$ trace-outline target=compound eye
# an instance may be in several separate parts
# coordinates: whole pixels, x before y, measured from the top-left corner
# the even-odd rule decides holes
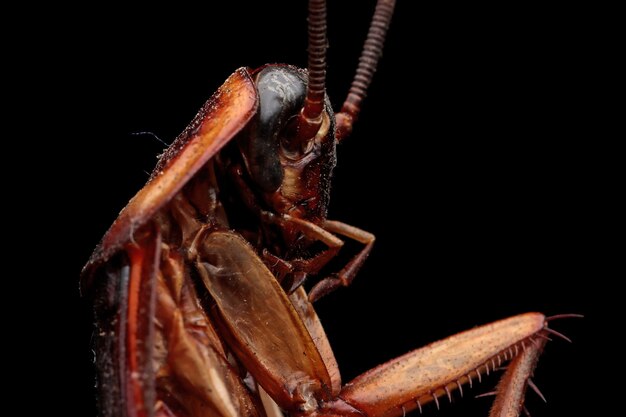
[[[295,68],[287,66],[268,66],[258,73],[256,80],[259,99],[259,108],[247,132],[239,138],[238,143],[244,158],[247,169],[252,179],[263,192],[272,192],[277,190],[281,185],[284,175],[280,160],[281,135],[290,119],[297,115],[304,101],[306,93],[306,80],[303,72]]]

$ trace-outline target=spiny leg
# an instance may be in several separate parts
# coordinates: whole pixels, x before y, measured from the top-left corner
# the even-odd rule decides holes
[[[533,339],[533,343],[529,346],[518,356],[511,361],[499,382],[495,392],[496,396],[493,406],[488,417],[514,417],[519,416],[524,407],[524,403],[526,390],[529,385],[533,386],[531,379],[535,367],[546,343],[548,339],[542,338]]]
[[[502,376],[494,393],[496,397],[492,408],[489,417],[517,417],[523,409],[527,415],[530,415],[524,406],[525,394],[528,387],[531,387],[545,402],[546,399],[532,381],[533,373],[539,358],[546,344],[549,339],[546,334],[540,334],[541,337],[532,339],[532,344],[524,349],[522,353],[513,359]],[[579,314],[560,314],[546,318],[546,322],[550,322],[554,320],[566,318],[584,318]],[[550,333],[567,341],[571,342],[570,339],[558,332],[545,326],[543,333]]]
[[[516,417],[523,406],[524,392],[543,346],[545,334],[549,332],[546,319],[541,313],[528,313],[502,320],[460,333],[411,352],[377,367],[359,376],[345,386],[334,401],[324,404],[320,414],[325,415],[340,414],[347,417],[365,416],[370,417],[399,417],[413,410],[421,410],[429,403],[434,402],[438,409],[441,397],[451,399],[453,391],[458,390],[462,393],[463,385],[472,385],[497,368],[506,360],[513,360],[497,390],[497,399],[491,416],[506,417]],[[348,407],[353,411],[347,412]]]

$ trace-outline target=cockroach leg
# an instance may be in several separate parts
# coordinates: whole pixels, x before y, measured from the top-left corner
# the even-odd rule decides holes
[[[517,417],[524,408],[525,393],[528,386],[533,386],[530,377],[531,377],[540,355],[546,343],[546,339],[536,339],[537,343],[531,345],[510,363],[506,371],[501,378],[496,390],[496,398],[490,412],[489,417]]]
[[[279,282],[282,282],[283,278],[288,274],[293,273],[294,269],[293,265],[287,261],[273,254],[268,250],[264,248],[261,254],[264,262],[269,269],[273,272]]]
[[[309,295],[309,299],[313,302],[327,294],[342,286],[349,286],[369,255],[373,247],[375,240],[375,235],[355,227],[338,221],[327,220],[323,222],[323,228],[328,231],[354,240],[365,245],[338,273],[333,276],[327,277],[319,281],[312,289]]]
[[[303,284],[308,275],[306,272],[298,270],[296,271],[293,264],[271,253],[266,249],[264,248],[262,252],[262,257],[265,264],[272,272],[278,281],[288,294],[291,294]],[[284,279],[288,278],[287,281]]]
[[[350,285],[371,251],[375,240],[374,235],[361,229],[338,221],[326,220],[319,226],[312,222],[287,215],[277,216],[271,213],[265,212],[262,215],[266,222],[276,224],[283,228],[290,228],[304,234],[308,239],[321,242],[326,245],[327,249],[308,259],[297,259],[290,262],[280,259],[274,255],[268,256],[264,254],[264,258],[277,265],[280,270],[288,269],[288,264],[292,269],[291,274],[293,275],[286,292],[290,293],[300,286],[308,274],[316,274],[332,259],[333,259],[344,244],[343,240],[334,235],[340,235],[356,241],[365,245],[340,271],[322,279],[314,286],[309,295],[309,300],[313,302],[340,287]],[[300,271],[305,274],[297,275]]]
[[[529,313],[502,320],[457,334],[392,360],[361,375],[343,387],[336,401],[323,405],[320,415],[327,416],[339,414],[348,416],[343,410],[347,404],[366,417],[400,417],[406,412],[421,408],[429,402],[440,403],[438,398],[446,396],[450,399],[454,390],[460,390],[462,385],[470,382],[472,378],[491,365],[492,360],[508,350],[534,338],[547,328],[544,315],[537,313]],[[546,341],[538,338],[538,344],[526,343],[526,349],[517,349],[518,354],[513,359],[496,390],[496,400],[490,416],[517,417],[523,406],[523,397],[530,377]]]
[[[285,214],[278,216],[269,212],[263,212],[263,218],[269,222],[277,224],[283,227],[290,227],[302,233],[309,239],[319,241],[326,245],[331,249],[338,249],[343,246],[344,242],[340,239],[324,228],[310,221],[298,218]]]
[[[312,257],[307,259],[281,260],[284,264],[290,265],[292,269],[291,278],[288,282],[283,285],[288,293],[290,293],[300,286],[308,274],[315,274],[337,255],[344,243],[343,241],[322,227],[312,222],[287,215],[277,216],[269,212],[262,212],[262,218],[265,222],[276,225],[282,229],[300,232],[310,240],[320,242],[328,247]],[[273,255],[272,259],[276,260],[278,257]]]

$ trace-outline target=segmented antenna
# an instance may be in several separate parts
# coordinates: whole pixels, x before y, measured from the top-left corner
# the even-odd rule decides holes
[[[316,135],[322,123],[322,113],[324,109],[326,68],[327,31],[326,14],[326,0],[309,0],[308,11],[308,84],[305,102],[299,118],[297,135],[291,145],[295,148],[300,148]]]
[[[381,56],[386,35],[393,13],[395,6],[395,0],[378,0],[369,30],[359,62],[356,73],[347,97],[342,107],[340,112],[336,114],[337,126],[337,141],[346,137],[351,133],[353,124],[356,120],[360,111],[362,101],[366,97],[368,88],[371,83],[372,79]]]

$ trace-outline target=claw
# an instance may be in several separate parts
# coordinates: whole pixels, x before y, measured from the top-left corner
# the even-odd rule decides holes
[[[431,402],[439,409],[442,405],[440,399],[447,397],[451,402],[453,389],[462,390],[461,385],[482,381],[483,377],[495,371],[499,362],[503,366],[500,354],[513,361],[503,376],[504,382],[497,389],[496,410],[507,410],[504,414],[491,414],[500,417],[517,417],[521,409],[526,381],[530,375],[545,341],[534,337],[545,330],[545,317],[539,313],[526,313],[466,331],[412,351],[364,373],[342,388],[338,400],[325,404],[321,417],[339,416],[348,417],[403,417],[404,411],[409,412]],[[349,415],[343,409],[349,405]]]

